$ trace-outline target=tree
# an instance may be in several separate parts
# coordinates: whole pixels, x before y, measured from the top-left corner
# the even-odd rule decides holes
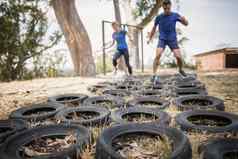
[[[0,80],[7,81],[15,80],[19,79],[23,79],[27,71],[26,66],[27,61],[35,57],[41,55],[45,51],[57,44],[61,36],[57,31],[52,35],[46,38],[47,28],[47,19],[44,12],[40,7],[44,3],[39,0],[30,1],[28,0],[2,0],[0,3],[0,59]]]
[[[151,22],[154,17],[158,14],[159,8],[160,10],[162,0],[139,0],[135,1],[129,0],[123,0],[123,7],[125,11],[125,13],[129,13],[126,15],[127,19],[127,23],[130,23],[137,26],[138,27],[143,28]],[[133,37],[130,46],[134,55],[134,59],[136,68],[138,68],[140,67],[139,48],[139,30],[134,28],[130,28],[129,31],[130,36]]]
[[[76,73],[81,76],[95,76],[96,74],[96,69],[94,59],[93,59],[91,43],[87,32],[77,12],[75,4],[75,0],[52,0],[52,3],[57,20],[62,30],[68,46],[70,51],[75,70]]]

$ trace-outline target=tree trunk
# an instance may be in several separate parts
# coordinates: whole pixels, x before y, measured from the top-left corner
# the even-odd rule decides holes
[[[139,48],[139,30],[134,28],[129,28],[129,33],[127,33],[131,35],[129,36],[133,39],[132,40],[129,44],[130,48],[130,51],[133,56],[132,55],[133,59],[133,64],[136,69],[139,69],[140,67],[140,63]]]
[[[115,18],[117,22],[121,24],[121,18],[120,9],[119,0],[113,0],[114,10],[115,14]]]
[[[113,0],[114,10],[115,18],[117,22],[121,24],[122,23],[121,20],[120,7],[119,0]],[[126,70],[125,62],[123,57],[122,57],[118,59],[118,69],[121,70]]]
[[[96,72],[94,60],[92,54],[92,50],[91,43],[86,30],[77,12],[75,4],[75,0],[53,0],[52,2],[55,14],[58,22],[62,30],[68,46],[70,51],[76,74],[82,76],[95,76]]]

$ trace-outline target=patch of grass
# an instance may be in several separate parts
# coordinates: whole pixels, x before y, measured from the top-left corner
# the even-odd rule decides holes
[[[182,102],[182,104],[190,106],[194,105],[203,106],[207,106],[212,104],[212,102],[207,100],[195,99],[189,99],[191,100],[186,100]]]
[[[70,147],[72,145],[76,143],[76,136],[74,135],[68,135],[66,136],[56,136],[44,137],[35,139],[31,142],[23,147],[23,150],[22,157],[34,157],[42,155],[45,155],[57,152],[61,152],[66,149]]]
[[[113,146],[115,150],[116,151],[122,156],[125,158],[130,159],[152,159],[156,158],[169,159],[171,155],[172,151],[172,149],[170,141],[165,137],[148,135],[140,134],[135,134],[131,135],[128,135],[117,138],[113,141]]]
[[[132,114],[127,114],[122,117],[124,119],[128,121],[128,122],[139,123],[144,123],[156,121],[158,118],[158,117],[152,114],[138,113],[134,113]]]

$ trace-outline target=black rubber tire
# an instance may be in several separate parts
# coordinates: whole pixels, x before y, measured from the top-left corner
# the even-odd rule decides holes
[[[56,153],[37,157],[35,158],[46,159],[65,159],[69,158],[72,159],[76,159],[77,152],[81,152],[84,146],[89,143],[90,139],[90,132],[85,127],[73,125],[65,125],[59,124],[61,125],[54,125],[36,128],[23,131],[14,135],[7,139],[5,143],[2,146],[0,150],[0,155],[1,153],[0,159],[22,159],[24,158],[19,155],[19,151],[21,147],[29,143],[35,139],[41,137],[65,135],[69,135],[71,133],[76,133],[77,140],[76,143],[78,144],[73,145],[61,152],[56,152]]]
[[[194,80],[192,81],[185,82],[181,81],[183,82],[179,81],[175,81],[174,80],[173,85],[184,85],[188,84],[192,85],[191,84],[196,85],[200,85],[204,84],[200,81],[198,80]]]
[[[163,93],[161,90],[143,90],[135,92],[135,96],[137,97],[150,96],[160,96],[161,97]]]
[[[187,91],[200,90],[206,90],[205,85],[204,84],[200,84],[188,83],[181,83],[183,84],[178,84],[174,86],[173,86],[176,91],[178,90],[179,91],[185,91],[183,90]]]
[[[68,124],[74,124],[88,126],[102,126],[106,124],[108,124],[110,116],[110,112],[108,109],[101,107],[97,107],[91,106],[93,107],[88,106],[86,107],[71,108],[63,109],[57,113],[56,118],[58,120],[63,123]],[[67,116],[71,113],[75,113],[79,112],[83,112],[90,113],[88,112],[95,113],[99,116],[94,117],[90,119],[81,120],[73,119],[69,119]]]
[[[42,121],[46,119],[54,117],[58,111],[64,108],[64,105],[56,103],[51,102],[51,103],[36,104],[29,107],[23,107],[12,112],[9,117],[12,119],[20,119],[32,122]],[[28,115],[34,112],[41,112],[44,111],[44,113],[42,114],[40,114]]]
[[[115,88],[118,89],[123,90],[134,91],[139,89],[139,87],[134,85],[122,84],[117,85]]]
[[[100,104],[95,104],[95,102],[111,101],[113,103],[112,105],[113,107],[111,108],[119,108],[124,106],[125,102],[123,98],[119,97],[118,97],[107,95],[103,96],[98,96],[90,97],[85,100],[83,104],[86,106],[100,106]]]
[[[73,103],[71,104],[75,104],[82,103],[87,97],[88,99],[88,96],[83,94],[66,94],[62,95],[59,95],[51,97],[48,98],[49,103],[50,102],[54,102],[62,104]]]
[[[156,85],[151,84],[147,85],[142,86],[142,88],[140,89],[145,90],[159,90],[163,89],[163,85],[161,84]]]
[[[104,90],[109,88],[112,87],[106,84],[96,84],[91,86],[90,86],[86,89],[89,89],[87,90],[93,93],[95,93],[101,90]]]
[[[199,132],[216,133],[232,132],[236,132],[238,129],[238,116],[234,114],[221,111],[213,111],[199,110],[196,110],[192,111],[188,111],[181,113],[176,116],[176,122],[180,127],[182,130],[187,131]],[[201,116],[202,119],[206,119],[204,118],[208,116],[213,118],[211,119],[219,118],[226,119],[229,124],[225,126],[213,127],[209,126],[199,125],[194,124],[187,119],[191,117],[196,117],[194,116]]]
[[[16,133],[28,128],[27,123],[25,121],[21,120],[14,119],[10,119],[8,120],[0,120],[0,131],[1,129],[0,138],[0,145],[10,136]]]
[[[175,105],[177,106],[178,110],[182,111],[189,110],[218,110],[223,111],[225,110],[224,101],[218,98],[211,96],[192,95],[188,96],[185,96],[176,98],[174,102]],[[187,105],[183,103],[189,100],[194,100],[192,99],[197,100],[202,100],[207,101],[211,104],[205,106],[199,105]]]
[[[111,90],[109,89],[107,90],[106,90],[102,92],[104,95],[109,95],[116,96],[119,97],[117,96],[122,97],[127,97],[131,95],[131,92],[126,90],[115,89]]]
[[[118,84],[116,82],[104,81],[105,82],[100,82],[96,84],[103,85],[112,86],[116,86]]]
[[[98,139],[96,146],[96,159],[125,159],[117,153],[113,148],[112,145],[112,141],[116,138],[123,135],[134,134],[140,134],[163,135],[167,136],[172,142],[172,146],[173,151],[171,155],[170,159],[191,159],[192,157],[191,145],[188,139],[183,133],[176,129],[163,127],[156,124],[127,124],[125,125],[121,125],[110,128],[104,130],[101,135]]]
[[[174,97],[178,97],[192,95],[201,95],[205,96],[208,95],[207,91],[202,89],[190,89],[188,90],[172,90],[172,96]]]
[[[152,123],[154,123],[161,124],[159,125],[164,125],[168,126],[170,124],[171,118],[166,112],[160,111],[157,109],[152,108],[138,107],[128,107],[130,108],[118,109],[114,111],[113,111],[111,116],[113,121],[119,124],[125,124],[130,123],[130,122],[122,118],[126,115],[134,114],[138,114],[152,115],[158,118],[157,119],[157,120]]]
[[[141,80],[134,78],[130,79],[126,79],[120,84],[124,85],[137,86],[141,86],[143,83]]]
[[[210,141],[202,148],[201,153],[201,159],[224,159],[224,155],[227,155],[225,154],[235,152],[237,154],[238,150],[238,139],[234,139],[230,138],[231,139],[218,139]],[[236,156],[237,159],[237,155]]]
[[[142,97],[134,98],[134,99],[129,101],[128,104],[129,107],[135,106],[138,107],[142,106],[139,104],[146,102],[151,102],[158,103],[159,106],[153,107],[151,108],[163,109],[167,108],[168,106],[169,108],[170,102],[166,100],[162,100],[160,97],[156,96],[145,96],[147,97]]]
[[[187,82],[197,80],[197,77],[192,75],[187,75],[187,77],[183,77],[180,75],[176,75],[173,80],[179,82]]]

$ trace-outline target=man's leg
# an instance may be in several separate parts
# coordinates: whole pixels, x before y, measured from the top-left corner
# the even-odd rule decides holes
[[[177,65],[179,69],[179,73],[183,76],[186,77],[186,74],[183,70],[183,62],[180,49],[178,45],[178,44],[177,40],[171,40],[173,41],[168,41],[168,44],[171,50],[172,50],[177,61]]]
[[[130,64],[129,57],[129,55],[128,50],[125,50],[124,53],[124,57],[126,65],[128,69],[129,74],[132,75],[132,68]]]
[[[173,52],[175,57],[177,61],[177,64],[179,69],[179,73],[184,76],[186,76],[186,74],[183,70],[183,62],[180,49],[178,47],[177,49],[173,49]]]
[[[154,77],[156,75],[158,67],[159,67],[160,63],[160,59],[162,54],[164,50],[164,48],[158,47],[156,50],[156,56],[153,63],[153,71]]]

